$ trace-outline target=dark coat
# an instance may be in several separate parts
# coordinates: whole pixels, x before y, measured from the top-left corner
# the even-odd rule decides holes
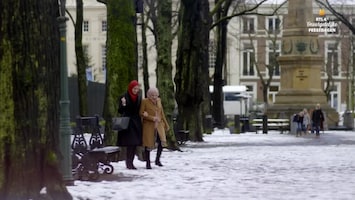
[[[323,113],[321,109],[315,109],[312,114],[312,119],[313,123],[319,124],[323,123],[324,119],[324,117]]]
[[[118,102],[118,106],[119,104],[118,112],[122,115],[120,116],[125,116],[130,117],[130,119],[129,126],[127,130],[120,131],[116,134],[118,134],[117,139],[117,146],[141,146],[142,142],[142,123],[141,118],[139,114],[140,104],[141,106],[141,101],[142,99],[140,94],[135,102],[133,102],[130,97],[127,91],[126,93],[119,97]],[[123,106],[121,100],[122,96],[126,98],[126,106]]]

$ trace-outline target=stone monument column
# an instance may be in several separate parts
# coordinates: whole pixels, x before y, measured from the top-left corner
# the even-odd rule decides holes
[[[327,125],[334,125],[338,120],[338,113],[328,105],[321,81],[321,68],[324,67],[324,59],[319,50],[318,33],[310,33],[307,26],[307,22],[315,22],[315,17],[313,11],[312,0],[288,0],[288,13],[284,19],[284,29],[282,39],[282,52],[278,59],[281,68],[280,83],[280,90],[276,96],[275,103],[268,108],[266,112],[269,117],[279,117],[280,114],[283,114],[290,118],[294,113],[298,113],[304,108],[313,109],[317,103],[321,104],[322,110],[327,114]]]

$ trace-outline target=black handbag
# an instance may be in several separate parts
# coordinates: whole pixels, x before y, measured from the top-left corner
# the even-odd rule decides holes
[[[112,129],[115,130],[120,131],[128,129],[128,127],[130,119],[129,117],[116,117],[112,119],[114,121],[112,122],[113,126]]]

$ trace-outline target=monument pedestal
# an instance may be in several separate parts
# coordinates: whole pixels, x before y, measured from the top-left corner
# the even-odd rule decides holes
[[[338,121],[338,113],[328,105],[325,93],[324,94],[321,78],[321,70],[324,66],[324,59],[319,50],[319,46],[318,35],[309,31],[307,26],[308,22],[313,22],[315,19],[313,15],[313,0],[288,0],[288,13],[285,18],[285,23],[282,39],[282,53],[278,60],[281,70],[280,82],[281,86],[279,92],[276,96],[275,103],[267,108],[266,113],[269,117],[275,118],[281,115],[290,119],[293,114],[298,113],[305,108],[309,110],[309,114],[315,108],[316,104],[320,104],[326,118],[326,125],[335,125]]]
[[[275,103],[267,108],[266,113],[271,118],[282,118],[286,117],[290,119],[292,115],[300,112],[305,108],[309,111],[309,115],[318,102],[326,116],[326,126],[334,126],[338,121],[338,113],[328,105],[324,91],[321,88],[321,75],[320,70],[324,62],[322,57],[318,55],[287,55],[285,56],[280,56],[278,60],[282,70],[281,79],[281,88],[276,96]]]

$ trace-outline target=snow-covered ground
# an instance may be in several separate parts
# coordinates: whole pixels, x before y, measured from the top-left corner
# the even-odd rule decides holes
[[[205,142],[200,143],[188,142],[181,147],[182,152],[164,150],[162,157],[163,168],[152,164],[153,169],[149,170],[145,169],[145,163],[135,159],[136,170],[126,170],[124,162],[113,163],[115,170],[113,174],[102,176],[97,182],[83,181],[75,181],[75,186],[67,186],[74,199],[97,200],[163,200],[234,200],[238,199],[283,200],[295,199],[306,200],[350,200],[355,199],[355,131],[327,131],[318,138],[313,134],[299,137],[289,134],[281,134],[271,131],[267,134],[256,134],[252,132],[241,134],[230,134],[228,130],[216,130],[213,134],[204,136]],[[155,151],[152,156],[154,161]]]

